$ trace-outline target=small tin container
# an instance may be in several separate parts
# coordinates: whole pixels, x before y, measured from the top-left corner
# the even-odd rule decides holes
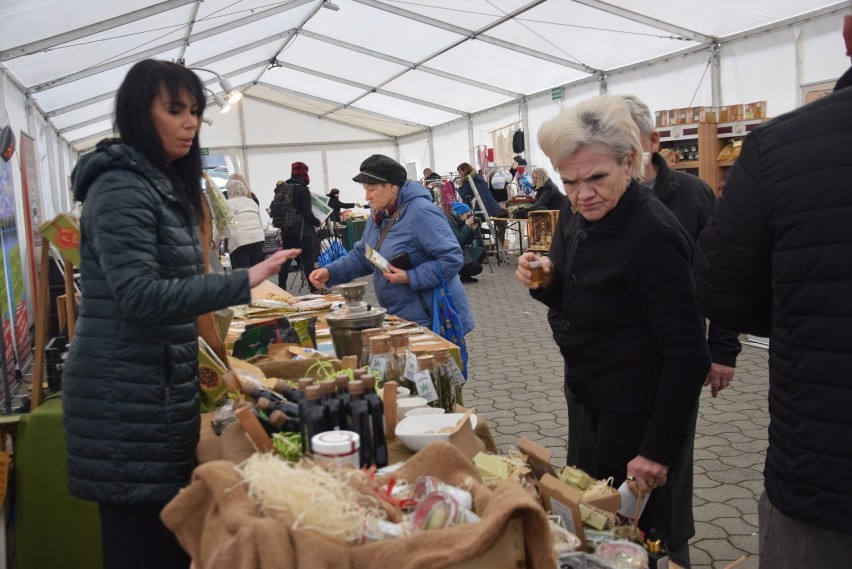
[[[311,440],[313,455],[316,460],[330,462],[337,466],[351,465],[357,469],[360,465],[359,460],[360,436],[356,432],[337,430],[317,433]]]

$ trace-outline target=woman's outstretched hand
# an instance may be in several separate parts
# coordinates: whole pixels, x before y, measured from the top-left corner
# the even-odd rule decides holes
[[[301,249],[287,249],[273,253],[270,257],[248,269],[249,273],[249,283],[251,288],[256,287],[269,277],[278,274],[280,267],[286,262],[288,262],[301,254]]]

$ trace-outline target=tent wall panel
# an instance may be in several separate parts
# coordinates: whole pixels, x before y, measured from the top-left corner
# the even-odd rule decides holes
[[[405,166],[407,163],[416,163],[418,168],[417,179],[421,178],[423,168],[432,168],[431,160],[429,152],[428,135],[429,134],[425,133],[402,138],[398,141],[399,157],[399,162]]]
[[[839,78],[849,67],[849,59],[845,54],[842,38],[838,32],[842,24],[842,18],[837,15],[828,15],[802,24],[801,29],[802,59],[802,82],[806,84],[833,80]]]
[[[470,162],[470,146],[468,136],[468,119],[462,119],[433,130],[433,145],[435,157],[435,162],[432,169],[442,174],[456,171],[456,167],[463,162]]]

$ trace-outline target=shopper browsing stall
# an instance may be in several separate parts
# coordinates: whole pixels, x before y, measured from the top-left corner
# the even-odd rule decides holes
[[[593,454],[588,464],[577,465],[599,479],[613,476],[616,487],[629,478],[636,492],[652,493],[638,525],[647,531],[657,521],[655,510],[679,490],[668,483],[670,473],[686,456],[688,427],[710,364],[701,316],[695,298],[690,263],[693,242],[670,211],[640,188],[636,180],[644,172],[639,132],[623,99],[603,95],[567,108],[541,126],[538,143],[561,176],[571,207],[578,215],[559,217],[549,258],[527,252],[519,258],[516,276],[534,297],[557,311],[562,323],[559,348],[566,360],[566,384],[590,418]],[[532,262],[542,264],[541,284],[533,281]],[[688,566],[688,557],[678,563]]]
[[[431,328],[433,291],[439,286],[439,273],[446,283],[462,319],[465,335],[473,330],[474,324],[458,274],[463,265],[462,251],[441,210],[430,201],[427,190],[417,181],[407,181],[406,168],[390,158],[382,155],[372,155],[361,164],[360,173],[352,179],[364,185],[365,201],[369,202],[374,218],[367,223],[363,236],[347,255],[311,273],[309,279],[314,287],[331,286],[348,282],[358,277],[372,274],[375,292],[379,302],[390,313]],[[378,268],[364,255],[368,245],[391,263],[386,272]]]
[[[131,67],[116,95],[115,123],[122,139],[103,139],[95,151],[82,156],[72,175],[75,197],[84,203],[81,221],[81,306],[63,377],[63,404],[71,494],[80,498],[99,502],[105,569],[150,568],[188,568],[189,558],[159,519],[160,510],[190,481],[199,434],[198,329],[196,318],[201,314],[250,300],[250,289],[277,272],[280,265],[300,252],[283,250],[248,270],[237,270],[230,274],[204,274],[205,244],[199,242],[197,225],[204,211],[199,183],[202,173],[198,133],[206,98],[201,82],[191,71],[172,63],[145,59]]]
[[[339,197],[341,191],[337,188],[333,188],[329,193],[327,197],[329,198],[328,202],[328,206],[332,208],[332,212],[330,216],[331,220],[337,223],[341,223],[340,211],[344,208],[362,207],[361,204],[353,202],[349,203],[341,201]]]
[[[529,210],[560,210],[565,200],[565,196],[558,188],[550,178],[545,168],[540,167],[533,169],[532,180],[535,191],[535,201]]]
[[[228,239],[231,265],[232,269],[248,268],[263,261],[263,248],[265,237],[258,205],[251,197],[248,188],[241,182],[234,179],[227,182],[226,187],[228,194],[227,204],[233,213],[237,223]]]

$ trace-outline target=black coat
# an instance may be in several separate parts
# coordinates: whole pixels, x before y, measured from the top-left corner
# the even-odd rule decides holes
[[[571,215],[566,204],[558,219],[550,254],[555,266],[552,285],[530,294],[557,311],[562,320],[559,344],[566,363],[566,382],[583,405],[628,413],[646,413],[651,418],[638,454],[671,466],[686,438],[689,423],[710,364],[704,333],[704,323],[695,300],[691,268],[692,241],[675,218],[662,204],[633,182],[615,208],[599,221],[591,224],[579,215]]]
[[[547,183],[536,190],[535,203],[528,209],[533,210],[560,210],[565,202],[566,197],[557,187],[552,180],[548,179]]]
[[[330,216],[333,221],[339,223],[341,222],[340,214],[340,210],[344,208],[351,208],[355,207],[355,203],[353,201],[352,203],[342,202],[337,195],[330,195],[328,202],[328,206],[333,209],[333,210]]]
[[[764,473],[767,495],[774,506],[791,518],[852,536],[852,481],[852,343],[852,164],[852,88],[846,88],[758,127],[746,139],[710,225],[700,237],[696,260],[696,276],[705,315],[732,329],[770,337],[769,370],[769,442]]]
[[[294,176],[287,180],[284,184],[289,184],[293,186],[293,207],[297,210],[303,221],[303,223],[298,224],[297,228],[287,231],[281,230],[282,237],[290,237],[301,239],[306,236],[311,236],[313,232],[313,227],[319,227],[322,223],[313,213],[311,205],[311,198],[310,191],[308,187],[301,178]],[[281,200],[281,194],[286,186],[282,185],[276,187],[274,193],[273,201],[270,205],[270,210],[274,212],[277,205],[275,200]]]
[[[194,219],[177,198],[168,179],[135,150],[118,142],[105,141],[93,152],[82,157],[72,174],[75,197],[84,202],[81,224],[81,267],[82,299],[74,337],[63,373],[63,405],[71,493],[80,498],[116,504],[165,504],[190,480],[199,433],[198,331],[196,321],[197,315],[250,300],[248,272],[240,269],[232,274],[204,274],[204,256]]]
[[[694,243],[700,234],[708,224],[716,203],[716,198],[709,185],[698,177],[688,173],[670,169],[661,155],[655,152],[652,156],[653,165],[658,169],[652,192],[672,212],[687,232]],[[715,322],[711,322],[708,331],[708,345],[712,362],[735,368],[737,357],[741,350],[737,332],[720,328]]]

